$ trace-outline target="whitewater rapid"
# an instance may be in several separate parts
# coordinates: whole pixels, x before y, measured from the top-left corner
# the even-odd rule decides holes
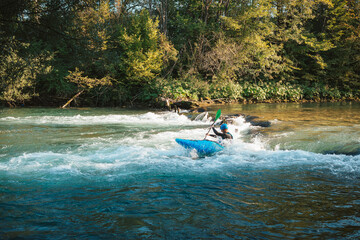
[[[360,235],[360,199],[360,134],[360,103],[320,104],[233,105],[221,106],[223,114],[247,113],[272,122],[269,128],[254,126],[242,117],[235,118],[229,128],[234,137],[233,143],[220,152],[210,156],[200,157],[194,152],[183,148],[175,142],[175,138],[192,139],[203,139],[213,121],[208,117],[214,115],[220,106],[208,109],[210,114],[178,113],[163,111],[95,108],[83,109],[56,109],[36,108],[0,109],[0,239],[145,239],[274,239],[312,238],[323,239],[357,239]]]
[[[269,139],[260,134],[253,134],[261,128],[252,126],[242,117],[237,117],[229,127],[235,138],[232,144],[219,154],[202,158],[196,158],[196,154],[176,144],[175,138],[194,139],[203,139],[205,133],[212,122],[210,117],[196,120],[192,120],[188,116],[171,112],[149,112],[137,114],[122,114],[94,115],[85,112],[71,116],[28,116],[16,117],[10,116],[0,118],[0,124],[5,127],[1,129],[1,134],[11,136],[16,139],[23,139],[20,143],[25,146],[23,152],[14,140],[2,146],[1,151],[0,171],[5,175],[29,176],[50,180],[54,177],[81,176],[85,179],[91,180],[95,176],[107,176],[112,178],[146,174],[212,174],[226,174],[236,168],[284,168],[324,170],[344,178],[357,178],[360,172],[360,157],[334,154],[324,154],[298,149],[280,149],[279,144],[273,147],[268,144]],[[50,145],[50,150],[35,151],[25,145],[41,145],[36,148],[43,149]],[[287,138],[297,133],[291,132],[286,132],[276,135],[276,139],[283,137]],[[272,125],[278,125],[282,122],[274,119]],[[18,149],[20,152],[10,152]],[[45,136],[48,132],[52,136]]]

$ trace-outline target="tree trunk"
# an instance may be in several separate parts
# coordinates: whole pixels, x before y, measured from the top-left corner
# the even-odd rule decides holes
[[[160,27],[162,32],[162,34],[163,32],[166,37],[168,33],[167,31],[168,13],[168,1],[166,0],[161,0],[159,7],[160,23]]]
[[[152,0],[148,0],[150,1],[148,2],[149,8],[150,16],[153,16],[152,7]]]
[[[212,0],[206,0],[204,4],[205,4],[205,6],[204,19],[203,19],[205,24],[207,24],[207,23],[209,16],[209,9],[212,3]]]
[[[10,108],[12,108],[16,107],[16,105],[10,102],[7,102]]]
[[[65,104],[60,108],[64,109],[65,108],[75,99],[82,93],[85,91],[83,90],[82,90],[79,92],[74,96]]]

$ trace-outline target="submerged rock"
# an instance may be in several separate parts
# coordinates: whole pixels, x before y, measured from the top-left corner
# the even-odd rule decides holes
[[[331,150],[329,150],[323,151],[323,154],[331,154],[342,155],[355,156],[360,155],[360,143],[358,142],[350,142],[348,143],[340,146],[336,146]]]
[[[197,112],[199,112],[200,113],[208,111],[206,109],[206,108],[201,107],[197,109],[196,108]]]
[[[272,126],[271,125],[271,122],[269,121],[250,121],[250,124],[253,126],[268,127]]]

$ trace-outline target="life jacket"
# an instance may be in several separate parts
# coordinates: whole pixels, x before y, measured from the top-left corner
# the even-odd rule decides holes
[[[225,133],[228,134],[231,136],[231,139],[234,139],[233,135],[229,132]]]

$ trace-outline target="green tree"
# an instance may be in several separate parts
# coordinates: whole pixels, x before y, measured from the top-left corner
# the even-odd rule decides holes
[[[88,76],[83,76],[83,72],[79,71],[79,69],[75,69],[75,71],[71,72],[70,70],[70,73],[66,78],[71,82],[76,84],[78,88],[78,93],[73,96],[67,103],[62,106],[62,108],[65,108],[74,100],[81,94],[85,91],[88,91],[95,87],[102,86],[108,86],[112,85],[112,79],[108,76],[106,76],[100,79],[92,78],[86,77]]]
[[[165,38],[167,37],[158,30],[158,21],[151,18],[148,12],[144,10],[137,15],[132,16],[130,23],[126,28],[120,28],[118,40],[113,42],[113,50],[117,52],[117,56],[113,59],[116,61],[109,65],[109,69],[112,73],[112,77],[118,80],[119,83],[129,87],[129,91],[136,92],[150,84],[166,69],[170,62],[175,61],[176,59],[177,52],[170,42]]]
[[[39,75],[51,72],[52,68],[45,63],[52,59],[52,55],[48,52],[30,48],[30,44],[20,43],[13,38],[8,40],[7,44],[2,45],[0,59],[0,100],[7,102],[9,106],[13,107],[20,103],[24,103],[33,97],[38,95],[38,94],[35,88],[35,82]]]
[[[275,31],[277,31],[277,26],[272,22],[273,18],[276,13],[268,0],[260,0],[258,1],[242,1],[243,4],[238,6],[238,14],[232,12],[232,16],[222,17],[224,32],[225,30],[225,37],[214,49],[216,54],[225,55],[227,60],[217,60],[224,68],[219,72],[225,71],[225,76],[232,76],[234,80],[245,81],[264,81],[274,79],[282,80],[290,70],[291,61],[282,54],[283,49],[281,44],[273,40]],[[221,49],[225,49],[226,54],[221,53]]]
[[[344,1],[336,0],[332,0],[332,4],[327,6],[323,13],[325,22],[324,27],[324,36],[333,43],[335,47],[326,53],[326,61],[329,67],[327,73],[327,77],[332,86],[340,86],[344,88],[348,91],[351,89],[360,89],[360,23],[359,19],[360,11],[360,2],[349,0]]]

